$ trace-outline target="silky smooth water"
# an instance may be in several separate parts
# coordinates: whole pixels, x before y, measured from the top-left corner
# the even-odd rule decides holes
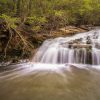
[[[11,69],[4,71],[6,70],[2,70],[2,71],[0,74],[0,100],[99,100],[100,98],[100,66],[96,66],[82,65],[73,65],[67,64],[63,65],[62,63],[61,65],[43,64],[25,63],[17,65],[9,66]]]

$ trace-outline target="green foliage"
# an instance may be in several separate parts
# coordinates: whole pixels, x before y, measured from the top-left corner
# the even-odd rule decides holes
[[[27,22],[30,24],[38,25],[46,23],[47,21],[45,17],[40,17],[35,16],[31,17],[27,17],[26,23]]]
[[[98,23],[100,20],[100,0],[0,0],[0,13],[3,14],[5,13],[6,14],[10,16],[16,16],[21,18],[22,22],[24,22],[28,23],[35,26],[33,27],[36,27],[36,30],[40,30],[41,29],[41,25],[44,25],[47,29],[49,26],[49,29],[55,28],[63,27],[63,26],[71,24],[77,25],[82,24],[100,24]]]
[[[18,20],[18,18],[14,18],[13,16],[13,18],[4,14],[3,13],[0,17],[0,19],[4,20],[4,23],[5,21],[8,27],[16,28],[16,24],[15,24]]]
[[[33,31],[36,32],[36,33],[41,31],[42,30],[42,26],[46,24],[47,23],[47,19],[44,17],[32,16],[34,17],[27,17],[26,21],[24,22],[27,24],[31,25]]]
[[[6,4],[8,0],[0,0],[0,3],[5,3]]]

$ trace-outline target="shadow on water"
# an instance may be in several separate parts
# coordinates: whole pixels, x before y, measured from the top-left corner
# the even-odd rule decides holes
[[[47,64],[48,65],[42,65],[43,68],[40,68],[39,64],[36,65],[32,64],[21,64],[13,66],[12,66],[13,68],[0,73],[0,100],[99,100],[100,98],[100,74],[99,70],[95,69],[91,67],[86,67],[84,68],[79,66],[78,64],[76,68],[76,65],[61,65],[57,66],[57,65],[52,66]]]

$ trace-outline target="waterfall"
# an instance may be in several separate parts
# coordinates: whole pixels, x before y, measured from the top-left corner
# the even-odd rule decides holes
[[[65,37],[66,38],[61,37],[53,39],[46,40],[43,44],[39,49],[35,55],[33,59],[34,62],[42,63],[53,64],[62,64],[66,63],[73,64],[87,64],[96,65],[100,65],[100,30],[96,29],[98,30],[93,30],[88,32],[82,33],[77,34],[73,36]]]

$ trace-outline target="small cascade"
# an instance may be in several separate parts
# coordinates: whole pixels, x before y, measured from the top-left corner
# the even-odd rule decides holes
[[[59,38],[46,40],[43,44],[39,49],[33,59],[34,62],[42,63],[53,64],[63,64],[67,63],[72,64],[85,64],[96,65],[100,65],[100,30],[94,30],[89,32],[83,33],[82,33],[72,36],[64,38],[61,37]]]

